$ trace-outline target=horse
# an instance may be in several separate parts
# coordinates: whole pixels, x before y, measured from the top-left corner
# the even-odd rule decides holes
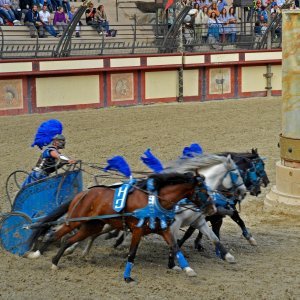
[[[230,155],[235,162],[238,167],[240,171],[246,186],[251,195],[257,196],[260,192],[260,186],[264,185],[265,188],[270,182],[267,175],[265,171],[263,159],[259,155],[257,149],[251,149],[251,152],[244,152],[240,153],[234,152],[226,152],[218,153],[218,155],[226,156]],[[234,222],[238,224],[242,231],[242,234],[247,241],[253,246],[257,246],[257,243],[242,219],[236,207],[237,201],[233,201],[231,204],[232,211],[228,214]],[[224,214],[218,214],[218,213],[211,216],[206,217],[206,220],[212,224],[212,230],[218,237],[220,240],[220,230],[223,222]],[[193,233],[197,228],[190,226],[183,236],[178,242],[180,248],[184,243]],[[200,230],[194,242],[194,246],[198,251],[202,251],[203,247],[201,244],[202,234]],[[229,194],[225,192],[226,196]]]
[[[204,154],[192,158],[182,159],[172,162],[164,169],[163,173],[174,172],[174,171],[183,173],[195,169],[203,175],[205,176],[205,181],[210,190],[216,190],[219,188],[230,190],[241,200],[246,196],[246,189],[237,167],[230,156],[226,157],[208,154]],[[181,207],[179,206],[176,212],[175,222],[169,227],[176,241],[180,227],[191,225],[199,230],[208,237],[217,249],[220,249],[220,257],[230,263],[234,263],[235,259],[220,242],[219,238],[215,234],[208,225],[205,219],[206,215],[203,211],[196,209],[192,204],[184,203]],[[114,246],[115,248],[122,243],[124,239],[124,234],[118,238]],[[174,261],[174,259],[169,260],[169,268],[176,268]],[[83,251],[86,253],[89,246]]]
[[[232,191],[240,201],[246,196],[246,188],[237,167],[231,158],[230,155],[226,157],[206,154],[207,155],[200,155],[187,159],[179,159],[176,161],[170,163],[164,172],[171,172],[175,170],[178,172],[185,172],[196,168],[205,178],[206,183],[211,190],[217,190],[221,188]],[[236,262],[234,258],[220,242],[219,238],[215,234],[208,225],[205,219],[206,215],[202,212],[194,209],[187,209],[186,207],[178,210],[175,220],[170,228],[175,239],[177,240],[179,229],[184,226],[192,225],[192,227],[199,229],[199,231],[207,236],[213,244],[220,252],[220,257],[230,263]]]
[[[122,212],[118,214],[113,209],[114,193],[114,189],[108,187],[100,186],[94,187],[75,196],[68,208],[67,219],[65,224],[57,231],[47,235],[40,249],[35,252],[35,257],[40,256],[50,243],[60,240],[69,233],[76,229],[76,233],[62,241],[60,249],[52,259],[52,269],[57,269],[58,263],[66,249],[74,244],[91,236],[98,236],[106,223],[112,227],[121,230],[129,228],[132,233],[131,243],[127,262],[124,273],[124,280],[128,283],[134,281],[131,277],[131,272],[140,241],[143,236],[152,233],[156,233],[162,236],[170,248],[169,257],[173,258],[176,257],[181,268],[186,272],[188,276],[196,276],[196,274],[182,254],[171,234],[169,225],[163,228],[157,224],[151,230],[151,219],[142,223],[136,216],[140,214],[142,209],[148,206],[148,196],[153,192],[148,192],[145,187],[149,188],[149,182],[154,185],[157,192],[157,201],[156,206],[166,215],[173,209],[177,202],[184,198],[188,199],[201,208],[208,214],[215,213],[216,209],[208,193],[203,176],[193,174],[189,172],[184,174],[175,173],[165,174],[155,174],[133,186],[133,190],[128,196],[126,205]],[[107,218],[100,218],[108,214]],[[74,222],[71,222],[72,218],[76,218]],[[77,218],[83,218],[82,221]]]

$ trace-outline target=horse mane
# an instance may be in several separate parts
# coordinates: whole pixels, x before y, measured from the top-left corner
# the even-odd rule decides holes
[[[136,186],[142,189],[146,189],[147,187],[147,180],[152,178],[153,179],[154,179],[156,189],[158,190],[166,186],[171,185],[181,184],[188,183],[193,183],[195,182],[194,175],[192,172],[184,173],[185,174],[174,172],[170,173],[160,174],[152,174],[146,179],[144,179],[140,181],[136,184]]]
[[[231,155],[233,159],[234,158],[239,158],[254,159],[259,158],[259,154],[256,152],[252,153],[254,152],[222,152],[217,154],[217,155],[224,156],[226,156]]]
[[[169,163],[163,172],[166,173],[174,172],[183,173],[191,171],[195,171],[197,169],[202,169],[206,168],[223,163],[224,163],[228,162],[226,157],[212,154],[202,154],[191,158],[183,159],[178,159]]]

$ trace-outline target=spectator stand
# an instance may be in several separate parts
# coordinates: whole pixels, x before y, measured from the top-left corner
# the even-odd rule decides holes
[[[282,39],[281,36],[281,31],[282,15],[281,13],[277,13],[273,19],[269,18],[268,26],[266,30],[262,35],[258,41],[255,47],[257,49],[262,49],[281,48]],[[294,1],[290,0],[288,0],[282,5],[281,9],[290,9],[293,5]]]

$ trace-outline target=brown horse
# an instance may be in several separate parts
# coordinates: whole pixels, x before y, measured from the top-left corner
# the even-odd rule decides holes
[[[129,216],[122,217],[122,213],[133,213],[137,210],[148,206],[148,197],[150,193],[144,190],[147,184],[147,179],[134,186],[133,192],[128,195],[126,206],[118,216],[113,209],[114,189],[107,187],[93,187],[87,192],[83,192],[77,195],[72,201],[68,209],[67,219],[87,217],[92,219],[81,221],[67,222],[57,231],[48,236],[47,240],[40,249],[41,253],[48,244],[54,241],[57,241],[75,229],[79,229],[76,233],[62,242],[61,247],[56,255],[52,258],[52,268],[56,270],[59,261],[66,249],[75,243],[83,240],[91,236],[98,236],[101,232],[105,224],[109,224],[114,228],[121,230],[126,226],[132,231],[132,238],[127,262],[124,274],[124,278],[127,283],[133,281],[130,275],[133,264],[140,241],[143,236],[152,233],[156,233],[162,236],[170,248],[170,258],[176,256],[179,262],[180,267],[185,270],[189,276],[195,276],[196,274],[189,266],[183,255],[179,250],[177,244],[170,233],[169,226],[163,230],[158,223],[153,231],[149,226],[149,218],[142,226],[137,227],[139,220],[137,217]],[[169,174],[153,175],[148,178],[153,180],[157,194],[157,198],[162,211],[169,211],[173,209],[177,202],[185,198],[189,199],[195,204],[205,210],[207,214],[216,212],[215,207],[207,192],[207,189],[202,176],[195,176],[191,173],[181,174],[173,173]],[[113,215],[117,216],[105,219],[93,219],[95,216]]]

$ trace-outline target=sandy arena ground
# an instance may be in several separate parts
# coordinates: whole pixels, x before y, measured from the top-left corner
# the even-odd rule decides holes
[[[300,299],[300,275],[299,246],[300,218],[282,214],[272,215],[263,211],[263,202],[266,194],[275,181],[275,162],[279,159],[278,136],[281,130],[280,119],[280,98],[214,102],[155,105],[143,107],[116,108],[9,117],[0,117],[1,154],[0,167],[0,211],[6,211],[8,206],[5,199],[4,186],[7,176],[16,169],[30,170],[39,156],[38,150],[30,147],[36,129],[41,122],[50,118],[58,118],[63,122],[67,139],[66,155],[89,162],[105,162],[105,159],[117,154],[125,156],[133,169],[144,169],[138,158],[147,147],[151,147],[154,153],[164,161],[174,159],[180,154],[183,147],[193,142],[199,142],[207,152],[229,151],[248,151],[253,147],[258,148],[260,154],[267,158],[266,167],[271,183],[258,198],[247,196],[243,203],[241,215],[258,243],[257,247],[250,246],[245,239],[241,238],[241,232],[237,225],[227,218],[222,229],[222,241],[233,253],[238,263],[231,265],[216,258],[211,245],[205,238],[204,242],[205,250],[203,254],[194,251],[192,239],[187,242],[183,249],[191,265],[199,275],[194,278],[189,278],[183,273],[177,273],[166,269],[168,246],[157,236],[149,236],[144,239],[139,249],[132,275],[138,280],[136,285],[126,285],[122,278],[127,248],[112,249],[113,241],[99,238],[88,259],[82,259],[80,249],[71,255],[62,258],[59,271],[50,271],[50,259],[55,249],[37,261],[17,257],[0,250],[0,299],[231,299]],[[85,186],[92,184],[92,178],[85,176]]]

